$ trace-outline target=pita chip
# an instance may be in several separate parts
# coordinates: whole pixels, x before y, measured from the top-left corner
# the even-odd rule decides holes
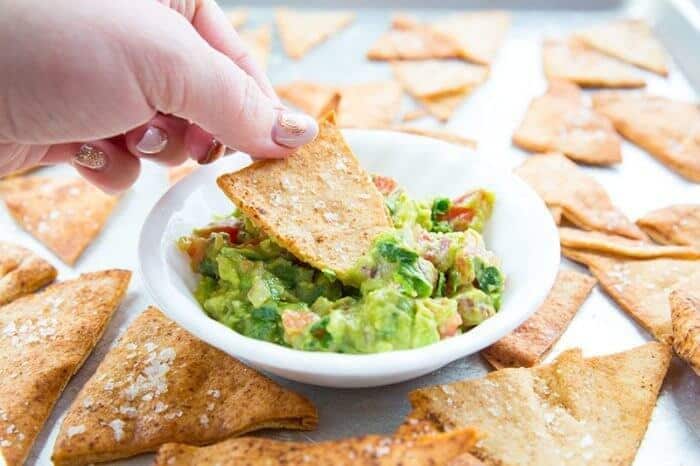
[[[355,13],[347,11],[303,11],[280,8],[275,11],[275,19],[282,45],[288,56],[294,59],[300,59],[311,49],[321,43],[353,22],[355,18]]]
[[[442,122],[448,121],[457,109],[461,106],[465,99],[471,92],[474,89],[466,88],[453,93],[443,94],[438,96],[422,98],[417,99],[420,104],[425,108],[428,113]]]
[[[170,184],[172,185],[176,183],[197,169],[200,165],[195,161],[190,158],[178,166],[168,168],[168,179]]]
[[[247,29],[240,32],[239,35],[241,39],[254,61],[261,67],[264,72],[267,68],[269,55],[270,55],[272,43],[272,37],[271,28],[268,24],[255,29]]]
[[[85,385],[66,414],[58,436],[52,458],[56,466],[86,464],[107,461],[156,450],[160,445],[170,442],[186,442],[193,445],[203,445],[262,428],[313,429],[317,423],[317,414],[313,405],[303,397],[285,389],[226,354],[196,338],[167,318],[156,308],[150,307],[134,321],[107,355],[92,377]]]
[[[622,162],[620,139],[608,118],[597,113],[585,104],[582,92],[576,85],[565,81],[555,80],[550,82],[547,93],[534,99],[531,103],[522,122],[513,136],[513,142],[521,148],[534,152],[560,152],[575,161],[587,164],[608,165]]]
[[[635,88],[644,87],[646,83],[633,68],[586,46],[580,41],[573,39],[558,40],[554,39],[546,39],[543,44],[543,56],[544,72],[549,80],[560,79],[570,81],[584,87],[625,88]]]
[[[467,138],[454,132],[437,129],[432,129],[403,125],[398,125],[391,128],[394,131],[402,132],[431,138],[440,140],[472,149],[476,149],[477,143],[475,140]]]
[[[454,39],[459,45],[461,49],[461,56],[465,59],[479,64],[488,65],[493,61],[510,27],[510,16],[507,12],[495,10],[456,14],[437,21],[431,24],[433,29]]]
[[[545,301],[529,319],[514,331],[482,351],[482,355],[497,369],[505,367],[530,367],[539,363],[549,350],[564,332],[578,310],[587,298],[595,284],[597,280],[588,275],[566,269],[560,269],[555,282]]]
[[[67,264],[73,265],[84,250],[100,232],[117,202],[117,198],[107,195],[81,178],[60,178],[33,176],[13,178],[0,182],[0,192],[12,217],[26,230],[50,249]]]
[[[345,128],[384,128],[394,123],[400,113],[403,95],[401,88],[398,83],[392,80],[383,80],[342,86],[339,88],[340,96],[337,118],[338,126]]]
[[[276,86],[275,89],[281,99],[289,102],[301,110],[316,118],[320,118],[328,113],[332,111],[336,111],[340,101],[340,93],[337,87],[308,81],[294,81],[286,85]]]
[[[563,215],[561,207],[556,206],[555,206],[548,207],[548,211],[549,210],[556,225],[560,225],[562,221],[562,215]]]
[[[426,417],[445,431],[472,426],[484,434],[471,453],[489,465],[504,465],[575,466],[589,464],[599,466],[631,465],[644,435],[671,359],[670,349],[662,344],[654,342],[620,353],[586,358],[576,349],[563,352],[553,363],[529,368],[509,368],[495,371],[482,378],[417,390],[409,394],[414,411],[408,422],[415,422]]]
[[[10,466],[23,464],[33,444],[65,386],[82,365],[99,340],[112,316],[125,294],[131,273],[123,270],[110,270],[85,274],[75,279],[51,285],[40,292],[19,298],[0,308],[0,377],[5,382],[0,385],[0,463]]]
[[[416,108],[412,110],[408,111],[402,116],[401,120],[404,122],[408,122],[416,120],[424,117],[428,115],[427,109],[420,107],[422,108]]]
[[[656,242],[662,244],[672,244],[697,247],[695,248],[700,248],[700,204],[689,204],[685,205],[675,205],[653,211],[638,219],[636,223],[640,228]]]
[[[700,297],[685,290],[673,290],[669,296],[671,310],[673,337],[673,348],[678,355],[687,362],[696,374],[700,375]]]
[[[593,101],[595,109],[610,119],[619,133],[629,140],[647,151],[672,170],[691,181],[700,182],[700,107],[693,103],[673,100],[663,97],[640,93],[601,92],[593,96]]]
[[[605,190],[598,182],[561,154],[553,153],[533,155],[514,171],[535,190],[549,207],[559,207],[568,221],[583,229],[615,234],[634,239],[645,239],[643,232],[613,205]]]
[[[0,241],[0,306],[24,295],[31,293],[53,281],[57,274],[55,267],[45,260],[26,248],[7,242]]]
[[[247,22],[249,14],[248,8],[235,8],[227,11],[227,15],[233,27],[237,29]]]
[[[373,60],[413,60],[459,58],[461,54],[461,47],[452,37],[417,21],[402,16],[393,20],[392,29],[380,36],[367,53],[367,58]]]
[[[670,344],[672,337],[672,329],[668,295],[669,290],[680,288],[700,289],[700,260],[689,260],[666,258],[644,259],[626,259],[562,247],[562,254],[566,257],[587,266],[603,288],[621,308],[659,341]]]
[[[319,134],[314,141],[302,147],[287,159],[259,161],[237,172],[220,176],[217,181],[219,186],[244,214],[279,244],[300,259],[319,269],[328,269],[337,273],[342,279],[360,257],[368,252],[375,237],[390,226],[391,222],[386,211],[383,198],[344,140],[332,117],[319,122]]]
[[[574,35],[590,47],[612,57],[619,59],[664,76],[668,75],[666,53],[661,45],[654,36],[648,24],[642,20],[627,19],[594,26],[578,32]]]
[[[412,439],[404,437],[390,437],[374,435],[315,443],[286,442],[262,438],[247,437],[228,440],[208,447],[200,448],[182,444],[166,444],[159,450],[154,466],[171,465],[175,466],[196,464],[204,466],[222,465],[273,466],[308,464],[323,466],[423,466],[428,464],[437,466],[458,465],[452,462],[473,447],[478,437],[474,429],[466,428],[454,432],[423,436]]]
[[[408,93],[417,98],[430,98],[474,88],[485,81],[489,72],[486,66],[470,64],[455,60],[446,61],[442,60],[422,60],[418,61],[401,61],[392,63],[392,70],[396,78]]]

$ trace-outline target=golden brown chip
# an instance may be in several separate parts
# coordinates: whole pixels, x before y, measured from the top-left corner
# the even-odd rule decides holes
[[[235,8],[227,11],[227,15],[230,21],[234,28],[238,28],[247,22],[248,17],[249,13],[247,8]]]
[[[495,367],[499,369],[505,367],[529,367],[539,363],[567,328],[571,320],[588,296],[597,281],[588,275],[565,269],[560,269],[557,278],[545,301],[529,319],[514,331],[482,351],[482,355]]]
[[[676,205],[652,211],[636,221],[637,225],[655,241],[662,244],[673,244],[689,246],[700,248],[700,204],[688,204],[684,205]]]
[[[392,62],[392,70],[397,80],[408,93],[417,98],[426,98],[437,97],[462,91],[468,89],[472,89],[484,82],[488,75],[488,66],[476,65],[454,60],[447,61],[443,60],[419,60],[417,61],[406,61]]]
[[[650,259],[622,259],[584,251],[562,248],[562,254],[572,260],[585,264],[610,296],[634,319],[657,339],[670,345],[672,333],[668,294],[669,290],[680,288],[700,289],[700,261],[664,258]]]
[[[286,85],[276,86],[275,89],[280,98],[289,102],[301,110],[316,118],[320,118],[331,111],[336,111],[340,100],[340,93],[337,86],[333,86],[307,81],[294,81]]]
[[[460,106],[473,89],[470,88],[466,88],[456,92],[433,97],[417,99],[427,111],[430,114],[442,122],[446,122]]]
[[[485,11],[455,14],[430,24],[432,28],[453,38],[459,45],[461,49],[461,57],[476,63],[488,65],[495,57],[505,37],[510,26],[510,16],[506,11]]]
[[[11,243],[0,241],[0,306],[24,295],[31,293],[53,281],[57,275],[57,271],[51,264],[28,249]]]
[[[468,452],[474,445],[477,439],[477,433],[469,427],[448,433],[443,433],[410,439],[405,437],[389,437],[375,435],[316,443],[304,443],[277,441],[269,439],[249,437],[228,440],[208,447],[199,448],[181,444],[166,444],[159,450],[154,466],[174,466],[195,464],[205,466],[221,465],[272,466],[309,464],[321,466],[393,466],[456,465],[451,461]]]
[[[668,76],[668,70],[666,64],[666,55],[661,45],[654,36],[648,24],[644,20],[624,19],[591,27],[578,32],[575,36],[589,46],[603,53],[638,66],[664,76]]]
[[[583,87],[632,88],[644,87],[646,83],[636,72],[633,68],[586,46],[580,41],[573,39],[560,40],[548,39],[543,42],[543,61],[545,73],[548,79],[561,79],[573,82]]]
[[[490,465],[557,466],[578,465],[615,466],[631,464],[646,430],[671,358],[670,350],[667,346],[654,342],[620,353],[583,359],[580,350],[570,350],[563,353],[551,364],[526,368],[507,368],[490,373],[481,379],[469,380],[413,391],[409,397],[418,415],[426,416],[447,431],[471,425],[485,435],[471,453]]]
[[[639,240],[634,240],[616,235],[612,235],[593,231],[586,231],[574,228],[560,227],[559,231],[561,246],[570,249],[602,253],[607,255],[637,259],[660,258],[700,259],[700,248],[671,245],[659,245]]]
[[[338,106],[337,122],[339,127],[348,128],[354,127],[365,128],[382,128],[393,124],[401,110],[402,96],[401,87],[394,80],[385,80],[341,86],[339,89],[340,99]]]
[[[562,208],[557,206],[552,206],[547,208],[549,210],[556,225],[560,225],[562,221],[562,214],[563,216]]]
[[[471,149],[476,149],[477,145],[477,141],[465,137],[450,131],[435,129],[431,129],[402,125],[398,125],[391,128],[394,131],[417,135],[424,136],[467,147]]]
[[[20,225],[50,249],[67,264],[72,265],[103,227],[117,202],[117,198],[107,195],[81,178],[58,178],[33,176],[12,178],[0,182],[0,196],[4,199],[9,212]]]
[[[217,181],[220,187],[242,212],[279,244],[303,261],[317,268],[334,270],[342,278],[361,256],[368,252],[375,237],[392,225],[385,208],[383,198],[346,143],[331,118],[319,122],[319,134],[314,141],[302,147],[287,159],[259,161],[239,171],[221,176]]]
[[[349,25],[355,18],[355,14],[348,11],[306,11],[292,10],[285,8],[278,8],[275,13],[275,19],[283,48],[289,57],[296,59],[300,59],[312,48]]]
[[[271,50],[272,38],[271,27],[267,24],[255,29],[248,29],[240,32],[239,35],[241,39],[254,61],[260,66],[264,72],[267,68],[268,60]]]
[[[700,182],[700,108],[697,104],[673,100],[662,97],[639,93],[602,92],[593,96],[594,108],[611,119],[616,129],[626,138],[644,149],[668,167],[691,181]]]
[[[402,17],[394,20],[391,29],[378,38],[367,53],[367,58],[374,60],[414,60],[456,58],[461,57],[461,47],[453,38],[426,25],[410,21]]]
[[[620,140],[608,118],[597,113],[584,103],[583,95],[578,86],[566,81],[552,80],[547,93],[540,97],[533,99],[522,122],[513,136],[513,142],[523,149],[535,152],[560,152],[575,161],[588,164],[607,165],[621,162]]]
[[[178,166],[168,168],[168,180],[171,185],[176,183],[197,169],[200,165],[195,161],[190,158]]]
[[[0,459],[0,463],[11,466],[23,464],[38,434],[65,386],[81,366],[99,340],[111,317],[125,294],[131,273],[123,270],[109,270],[85,274],[75,279],[51,285],[41,292],[20,298],[0,308],[0,377],[3,381],[0,385]]]
[[[673,336],[673,347],[677,354],[688,363],[695,372],[700,376],[700,299],[697,294],[692,294],[685,290],[673,290],[669,296],[671,312]]]
[[[160,445],[170,442],[185,442],[192,445],[202,445],[265,428],[314,429],[318,420],[315,408],[308,400],[279,386],[275,382],[247,367],[235,359],[196,338],[167,318],[156,308],[151,307],[138,317],[110,351],[78,395],[64,418],[52,457],[55,465],[81,465],[127,457],[157,449]]]
[[[549,207],[560,207],[565,218],[580,228],[615,234],[634,239],[645,239],[643,232],[613,205],[604,188],[575,164],[559,153],[533,155],[514,171],[535,190]]]

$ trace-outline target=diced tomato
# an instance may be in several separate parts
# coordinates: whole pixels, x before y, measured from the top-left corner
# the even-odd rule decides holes
[[[229,239],[231,243],[236,243],[238,239],[238,235],[240,230],[240,224],[236,221],[224,221],[217,223],[213,223],[205,227],[196,230],[196,235],[203,237],[207,237],[214,233],[226,233],[229,235]]]
[[[285,310],[282,314],[282,323],[286,334],[300,333],[307,327],[315,322],[319,319],[317,315],[308,311],[301,311]]]
[[[385,195],[385,196],[390,194],[396,190],[398,186],[398,184],[393,178],[376,175],[373,178],[373,182],[381,194]]]
[[[444,338],[454,336],[462,324],[462,319],[459,313],[455,313],[452,317],[441,324],[438,330],[441,338]]]
[[[196,269],[204,258],[205,257],[208,240],[204,238],[198,237],[190,237],[185,244],[185,251],[190,258],[192,266]]]

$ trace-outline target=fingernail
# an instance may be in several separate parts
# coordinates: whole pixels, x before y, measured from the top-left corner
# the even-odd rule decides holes
[[[223,156],[226,151],[226,147],[220,142],[216,139],[212,139],[208,150],[205,156],[197,161],[202,165],[211,163],[217,160]]]
[[[147,155],[156,154],[162,151],[166,146],[168,142],[168,137],[166,132],[155,126],[149,126],[136,146],[136,149],[140,152]]]
[[[318,126],[315,120],[306,114],[288,111],[281,111],[278,115],[275,126],[272,131],[272,137],[275,142],[280,145],[291,148],[296,148],[309,142],[315,138],[318,132]]]
[[[94,146],[87,144],[83,144],[73,158],[73,164],[93,170],[102,170],[107,164],[107,155],[101,150]]]

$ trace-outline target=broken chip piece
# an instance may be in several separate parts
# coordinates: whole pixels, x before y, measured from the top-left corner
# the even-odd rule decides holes
[[[278,8],[275,13],[275,18],[281,43],[288,56],[294,59],[300,59],[311,49],[349,25],[355,18],[355,14],[348,11],[309,11],[293,10],[286,8]]]
[[[671,312],[673,336],[673,348],[678,355],[687,362],[696,374],[700,375],[700,297],[685,290],[677,289],[671,292],[669,296]]]
[[[656,210],[648,213],[636,221],[637,225],[656,242],[662,244],[673,244],[700,248],[700,204],[687,204],[685,205],[675,205]]]
[[[54,280],[57,274],[55,267],[45,260],[26,248],[8,242],[0,241],[0,306],[24,295],[33,292]]]

